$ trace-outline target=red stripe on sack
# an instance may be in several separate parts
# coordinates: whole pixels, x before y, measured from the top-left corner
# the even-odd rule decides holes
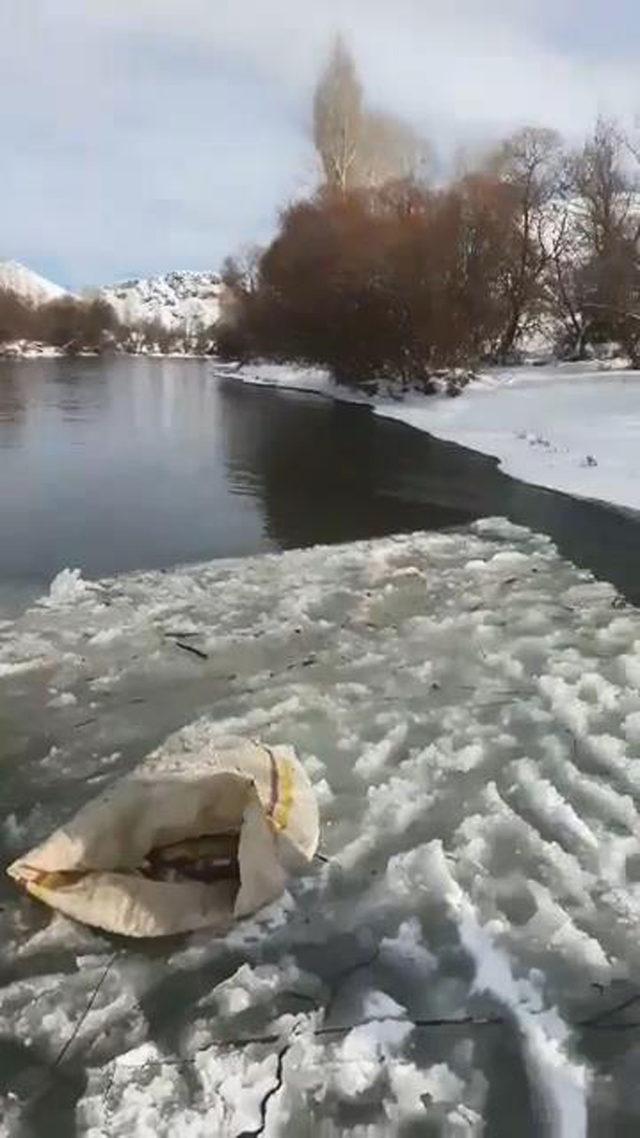
[[[270,798],[267,813],[269,817],[273,817],[274,812],[277,804],[279,792],[279,775],[278,766],[274,755],[269,747],[265,746],[267,752],[270,760]]]

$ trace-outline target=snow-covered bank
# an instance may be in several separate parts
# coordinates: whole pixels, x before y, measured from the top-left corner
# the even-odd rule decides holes
[[[443,396],[407,396],[403,400],[369,399],[337,387],[322,369],[303,369],[274,365],[248,365],[236,374],[248,382],[282,386],[371,403],[378,414],[401,421],[440,438],[497,458],[505,473],[540,486],[640,510],[640,371],[606,368],[596,363],[498,369],[483,374],[454,399]]]
[[[211,352],[196,352],[188,349],[180,350],[173,349],[165,352],[145,345],[137,346],[133,351],[119,345],[106,352],[100,352],[93,350],[82,350],[71,352],[57,346],[36,341],[19,340],[0,344],[0,360],[18,361],[23,360],[97,358],[108,358],[112,356],[126,356],[132,358],[159,359],[211,359]]]
[[[0,344],[0,360],[6,359],[11,360],[22,360],[50,358],[59,358],[66,355],[63,349],[47,343],[22,339],[20,340],[8,341]]]
[[[498,458],[503,471],[522,480],[567,493],[605,501],[640,511],[640,371],[602,369],[597,365],[564,365],[500,369],[482,376],[457,399],[410,399],[401,405],[384,403],[379,411],[439,437]]]
[[[427,1131],[451,1138],[534,1133],[542,1138],[587,1138],[640,1120],[638,1036],[576,1027],[631,997],[640,985],[640,613],[558,556],[549,541],[495,519],[456,533],[414,535],[88,582],[68,570],[57,578],[46,601],[0,629],[4,745],[2,851],[7,862],[159,743],[169,752],[205,743],[217,733],[237,732],[294,744],[315,785],[322,812],[324,863],[295,883],[287,897],[222,941],[204,933],[151,950],[121,945],[47,914],[5,886],[0,901],[0,1036],[11,1041],[15,1092],[5,1105],[14,1124],[32,1102],[54,1130],[99,1138],[255,1133],[275,1135],[366,1133],[369,1138]],[[439,1027],[428,1023],[468,1016],[483,1022]],[[54,1071],[52,1065],[78,1024],[77,1038]]]

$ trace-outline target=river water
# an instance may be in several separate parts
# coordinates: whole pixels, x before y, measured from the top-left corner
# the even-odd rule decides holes
[[[374,416],[367,408],[305,395],[251,388],[217,375],[208,361],[126,359],[37,361],[0,364],[0,598],[11,608],[40,592],[64,566],[78,567],[89,576],[368,537],[418,529],[433,530],[463,524],[481,516],[502,515],[553,537],[566,557],[616,584],[631,600],[640,597],[640,549],[638,519],[630,514],[525,485],[502,474],[492,460]]]
[[[493,461],[375,417],[367,408],[245,386],[202,362],[130,360],[3,364],[0,370],[0,580],[5,607],[18,609],[65,566],[79,567],[87,578],[139,569],[164,571],[115,577],[0,625],[0,674],[4,674],[0,729],[0,862],[7,864],[171,734],[221,728],[292,743],[307,765],[321,804],[324,852],[329,860],[300,881],[270,917],[242,924],[226,942],[203,936],[135,946],[67,924],[21,896],[6,878],[0,885],[0,1095],[16,1132],[34,1137],[259,1133],[261,1096],[277,1083],[273,1046],[226,1051],[213,1036],[258,1037],[296,1022],[302,1034],[284,1059],[284,1090],[272,1096],[268,1132],[299,1138],[350,1133],[563,1138],[638,1134],[640,1051],[637,1044],[640,782],[639,614],[569,564],[585,567],[639,599],[638,521],[630,514],[526,486],[501,474]],[[501,522],[471,524],[484,515],[502,515],[554,538],[566,561],[542,539]],[[234,556],[341,541],[352,545],[224,562]],[[321,1046],[313,1032],[319,1014],[340,1034]],[[433,532],[379,543],[355,540],[418,530]],[[455,1021],[436,1033],[420,1028],[433,1019]],[[214,562],[172,572],[170,565],[195,561]],[[373,1016],[363,1035],[347,1025]],[[633,1023],[609,1013],[624,1004]],[[185,631],[197,655],[175,641]]]

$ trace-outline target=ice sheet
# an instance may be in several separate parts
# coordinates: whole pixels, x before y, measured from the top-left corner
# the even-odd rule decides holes
[[[171,942],[127,946],[73,925],[3,885],[0,900],[0,1066],[5,1082],[7,1127],[27,1118],[35,1134],[126,1135],[378,1135],[422,1133],[583,1138],[640,1122],[640,1032],[576,1027],[640,991],[640,616],[612,590],[560,559],[549,541],[497,519],[455,533],[421,534],[90,582],[68,572],[41,603],[0,629],[4,817],[0,837],[6,863],[162,741],[167,750],[200,747],[218,733],[238,732],[295,745],[322,801],[324,857],[275,904],[219,941],[205,933]],[[429,1026],[430,1022],[467,1017],[483,1022]],[[56,1066],[62,1047],[79,1024],[77,1036]]]

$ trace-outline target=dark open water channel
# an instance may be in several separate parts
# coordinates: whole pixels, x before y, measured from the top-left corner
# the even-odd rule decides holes
[[[500,473],[494,461],[373,415],[367,408],[310,396],[244,386],[234,379],[216,376],[213,364],[200,361],[98,360],[0,363],[0,601],[12,609],[42,590],[63,566],[79,567],[87,577],[138,569],[414,530],[457,526],[483,515],[501,515],[550,535],[568,558],[616,584],[632,601],[640,599],[640,527],[637,515],[528,486]]]

